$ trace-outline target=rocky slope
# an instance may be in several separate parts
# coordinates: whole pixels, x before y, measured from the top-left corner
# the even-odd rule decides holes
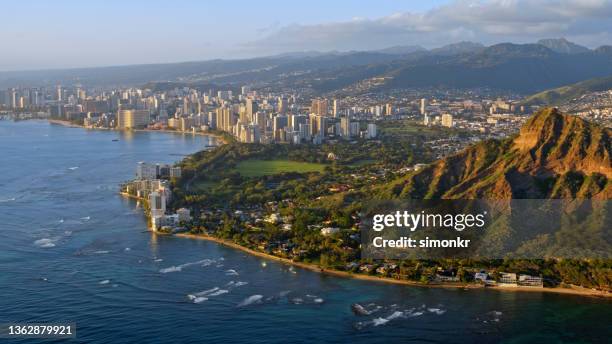
[[[574,116],[565,115],[552,107],[537,112],[523,127],[515,138],[502,141],[490,140],[469,147],[454,155],[438,161],[411,175],[399,179],[383,187],[378,193],[381,198],[395,198],[504,199],[579,198],[612,199],[612,187],[609,180],[612,176],[610,135],[612,131]]]

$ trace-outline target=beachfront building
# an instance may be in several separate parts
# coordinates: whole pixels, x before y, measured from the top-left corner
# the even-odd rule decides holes
[[[483,271],[479,271],[481,272],[476,272],[474,275],[474,279],[475,281],[479,281],[486,282],[489,276],[488,273],[487,273]]]
[[[181,176],[181,168],[179,167],[171,167],[169,170],[169,176],[172,178],[180,178]]]
[[[162,229],[166,229],[173,232],[180,230],[179,226],[183,223],[187,222],[191,220],[190,210],[185,208],[181,208],[177,210],[175,214],[156,214],[155,216],[151,212],[151,229],[156,231]]]
[[[157,190],[150,193],[149,198],[149,203],[151,218],[158,217],[164,215],[166,211],[166,197],[165,190]]]
[[[522,286],[539,287],[543,287],[543,281],[542,277],[533,276],[522,274],[518,276],[518,285]]]
[[[186,222],[191,220],[190,210],[186,208],[179,208],[176,212],[178,219],[179,222]]]
[[[117,129],[143,129],[149,124],[150,120],[150,114],[149,110],[119,110],[117,113]]]
[[[500,285],[509,286],[517,286],[517,275],[516,273],[512,273],[500,272],[499,275],[499,279],[498,281]]]
[[[136,178],[140,180],[150,180],[157,179],[158,177],[158,165],[150,164],[149,164],[145,162],[139,162],[137,165],[136,174]]]

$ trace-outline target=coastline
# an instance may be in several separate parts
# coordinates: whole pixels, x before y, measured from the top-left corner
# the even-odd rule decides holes
[[[183,238],[209,241],[248,253],[254,256],[279,262],[315,272],[338,277],[358,279],[368,281],[405,285],[430,288],[473,289],[480,289],[504,291],[525,292],[541,292],[581,296],[605,298],[612,298],[612,293],[586,288],[577,287],[569,288],[556,288],[513,286],[504,286],[486,287],[471,283],[426,284],[414,281],[402,280],[386,277],[380,277],[371,275],[359,274],[344,271],[325,269],[317,265],[308,263],[296,262],[286,258],[279,257],[254,250],[237,244],[230,241],[202,234],[180,233],[171,235],[176,237]]]
[[[182,134],[197,135],[204,136],[213,137],[221,143],[219,144],[226,144],[225,138],[221,135],[213,133],[207,132],[188,132],[172,130],[164,129],[132,129],[131,132],[156,132],[176,134]],[[98,128],[88,127],[81,125],[75,124],[69,121],[57,119],[46,119],[51,124],[59,125],[67,127],[75,128],[79,128],[91,130],[99,130],[114,131],[121,132],[121,130],[110,128]]]
[[[417,287],[434,288],[459,289],[474,289],[523,292],[534,292],[559,294],[602,298],[607,299],[612,298],[612,293],[608,292],[575,286],[568,288],[559,287],[549,288],[544,287],[510,286],[497,285],[492,287],[486,287],[480,284],[460,282],[454,283],[436,283],[426,284],[421,282],[377,276],[323,268],[318,265],[310,263],[297,262],[290,259],[276,256],[251,249],[227,240],[203,234],[179,233],[163,233],[147,229],[156,234],[190,239],[211,241],[224,246],[245,252],[251,255],[262,258],[301,268],[310,271],[332,276],[343,278],[349,278],[373,282],[397,284]],[[187,134],[208,136],[217,138],[221,144],[227,144],[223,136],[218,134],[202,132],[183,132],[172,130],[162,129],[158,130],[152,129],[136,129],[130,131],[137,132],[158,132],[178,134]],[[91,128],[75,124],[65,120],[47,119],[49,123],[68,127],[99,130],[122,131],[112,128]],[[143,202],[142,198],[122,192],[119,192],[122,196]]]

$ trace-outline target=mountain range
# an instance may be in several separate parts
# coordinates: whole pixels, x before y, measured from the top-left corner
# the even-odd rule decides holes
[[[290,87],[309,90],[319,94],[340,91],[357,83],[376,77],[384,77],[385,82],[374,87],[384,90],[389,89],[420,87],[475,88],[483,87],[528,94],[592,78],[612,76],[612,46],[603,46],[592,50],[562,39],[546,39],[534,44],[522,44],[502,43],[486,47],[478,43],[461,42],[430,50],[417,46],[399,46],[373,51],[327,52],[301,52],[238,60],[217,60],[177,63],[55,70],[0,72],[0,87],[13,87],[21,85],[47,85],[80,83],[95,86],[140,86],[149,82],[175,82],[196,86],[202,84],[224,87],[236,87],[243,85]]]

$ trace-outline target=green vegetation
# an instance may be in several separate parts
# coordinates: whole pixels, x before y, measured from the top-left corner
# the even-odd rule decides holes
[[[453,271],[466,283],[474,271],[485,269],[491,272],[512,272],[543,276],[547,285],[571,284],[610,289],[611,261],[549,259],[541,260],[463,260],[451,259],[387,261],[367,261],[360,257],[359,215],[367,201],[372,199],[443,198],[486,198],[489,194],[493,199],[524,198],[534,195],[548,197],[553,194],[564,198],[584,195],[588,197],[608,187],[606,175],[570,173],[553,177],[533,177],[528,171],[542,171],[543,167],[529,155],[514,149],[513,140],[483,142],[434,164],[433,154],[423,142],[462,133],[457,131],[424,127],[409,121],[390,121],[381,126],[381,137],[377,140],[332,141],[321,145],[269,145],[230,143],[210,151],[199,152],[181,161],[182,178],[174,183],[172,207],[176,208],[184,206],[192,210],[195,220],[188,226],[192,233],[203,233],[227,239],[251,249],[302,262],[318,264],[325,268],[374,274],[425,282],[430,281],[440,269]],[[566,124],[560,114],[548,110],[528,123],[546,134],[553,122],[560,128]],[[566,151],[578,151],[570,147],[560,150],[548,149],[540,154],[567,156]],[[418,163],[432,163],[416,172],[406,172],[405,168]],[[594,143],[590,135],[599,131],[585,126],[582,137]],[[322,228],[334,229],[332,234],[323,235]],[[502,237],[500,233],[492,233],[491,242]],[[556,247],[554,242],[544,240],[546,247]],[[512,185],[525,186],[525,190],[512,189]],[[376,267],[385,267],[384,272],[375,272]],[[387,269],[389,263],[397,267]],[[358,269],[367,266],[367,272]],[[577,162],[579,157],[569,157]],[[591,233],[595,239],[599,233]],[[519,167],[525,172],[517,173]],[[559,137],[553,132],[550,137]]]
[[[257,177],[282,173],[289,172],[307,173],[310,172],[323,172],[325,165],[320,163],[301,162],[285,160],[270,160],[252,159],[250,160],[242,161],[236,165],[235,171],[239,173],[241,176],[248,177]]]
[[[612,89],[612,77],[591,79],[549,90],[543,91],[526,98],[522,103],[526,105],[559,105],[573,99],[578,98],[583,95],[592,92],[597,92]]]

